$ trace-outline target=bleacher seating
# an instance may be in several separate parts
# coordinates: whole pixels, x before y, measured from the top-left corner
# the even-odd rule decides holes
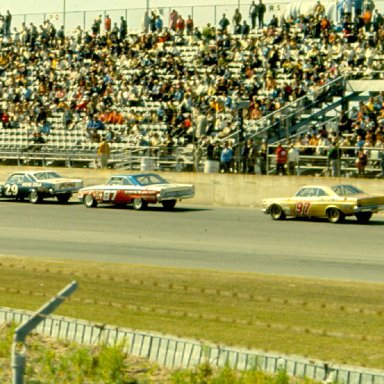
[[[31,40],[3,43],[3,56],[0,80],[0,104],[2,113],[10,117],[0,130],[0,150],[17,153],[18,162],[22,153],[30,151],[35,132],[42,130],[42,125],[49,122],[49,132],[43,132],[45,143],[40,149],[61,160],[69,157],[91,159],[97,146],[86,127],[89,114],[100,116],[114,108],[121,116],[124,122],[106,123],[101,135],[110,130],[114,137],[111,141],[112,154],[119,158],[136,147],[152,145],[151,140],[156,133],[162,146],[170,135],[175,147],[184,147],[187,154],[191,144],[205,146],[213,139],[228,140],[237,147],[239,138],[263,135],[273,139],[268,129],[276,120],[271,114],[302,96],[318,90],[341,75],[372,76],[384,67],[383,54],[378,33],[357,28],[354,32],[361,41],[358,46],[368,56],[362,60],[355,58],[351,64],[349,56],[340,54],[339,48],[346,52],[355,49],[357,43],[347,41],[340,29],[321,30],[320,35],[315,31],[314,18],[308,18],[303,25],[287,19],[279,28],[269,26],[245,36],[216,33],[215,38],[206,43],[201,39],[173,34],[164,42],[161,33],[133,33],[121,42],[110,34],[96,35],[83,34],[83,40],[78,42],[76,36],[67,36],[64,44],[54,38],[44,42],[39,34],[33,46]],[[196,117],[201,112],[213,116],[200,136],[196,135]],[[64,125],[64,112],[68,108],[73,115],[70,127]],[[260,109],[261,117],[252,118],[256,102]],[[288,130],[282,125],[278,136],[285,136]],[[249,106],[238,110],[237,105],[244,100]],[[372,41],[376,42],[376,50],[369,49]],[[51,28],[48,21],[42,28]],[[375,138],[383,134],[381,129]],[[192,126],[188,125],[191,117]]]

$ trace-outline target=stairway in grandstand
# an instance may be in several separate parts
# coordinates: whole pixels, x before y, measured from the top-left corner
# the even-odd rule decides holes
[[[329,83],[314,92],[309,93],[302,98],[298,99],[276,111],[263,117],[256,121],[248,121],[244,126],[244,132],[247,137],[260,138],[267,138],[269,143],[274,143],[283,139],[306,133],[310,127],[322,125],[328,128],[326,130],[337,130],[338,117],[341,107],[347,107],[362,101],[366,101],[371,93],[376,93],[381,92],[384,87],[384,80],[361,79],[359,80],[349,80],[342,76]]]
[[[288,104],[278,110],[263,117],[256,121],[249,121],[244,125],[245,136],[256,138],[267,138],[269,143],[273,143],[282,139],[298,134],[307,132],[309,126],[318,124],[319,120],[323,125],[328,121],[334,124],[336,115],[338,115],[337,108],[348,101],[349,96],[345,97],[345,88],[346,80],[344,76],[335,79],[327,84]]]

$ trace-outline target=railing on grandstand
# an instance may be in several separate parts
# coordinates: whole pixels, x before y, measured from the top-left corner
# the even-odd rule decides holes
[[[313,116],[313,110],[328,98],[344,90],[346,80],[344,76],[341,76],[335,79],[302,97],[263,117],[245,127],[244,126],[245,134],[249,137],[260,137],[273,138],[278,140],[284,137],[289,137],[296,132],[291,130],[294,125],[306,116]],[[230,136],[235,137],[236,133],[235,133]]]
[[[109,168],[136,170],[181,171],[193,171],[193,148],[174,146],[171,151],[167,148],[162,146],[158,147],[140,146],[124,144],[111,144],[112,148],[109,160]],[[97,155],[97,143],[91,143],[80,148],[70,147],[59,148],[55,145],[43,144],[32,144],[23,148],[1,149],[0,156],[3,161],[20,166],[21,165],[46,166],[57,166],[95,168],[100,166]]]
[[[327,156],[328,146],[300,146],[300,159],[296,167],[295,175],[331,176],[330,164]],[[339,146],[342,154],[340,161],[340,176],[345,177],[354,177],[358,176],[358,169],[356,165],[357,149],[356,147]],[[372,147],[363,149],[367,151],[368,164],[365,168],[365,173],[360,177],[376,177],[382,174],[381,158],[384,156],[383,149],[379,149]],[[269,145],[268,149],[267,166],[268,174],[272,175],[276,173],[276,160],[275,151],[278,145]]]

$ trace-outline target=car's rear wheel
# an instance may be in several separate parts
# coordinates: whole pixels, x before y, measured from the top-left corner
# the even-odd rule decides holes
[[[173,209],[175,206],[177,201],[175,200],[167,200],[162,202],[162,207],[163,205],[164,209],[169,210]]]
[[[35,204],[40,203],[42,200],[41,196],[40,196],[36,190],[31,190],[29,194],[29,199],[30,203]]]
[[[355,215],[359,223],[367,223],[371,218],[373,214],[372,212],[363,212],[359,213],[356,213]]]
[[[286,218],[286,216],[281,206],[275,204],[275,205],[272,206],[270,210],[270,213],[273,220],[282,220]]]
[[[147,202],[139,198],[135,198],[132,204],[134,209],[137,210],[143,210],[147,208]]]
[[[84,198],[84,205],[88,208],[93,208],[97,207],[97,202],[91,194],[86,194]]]
[[[61,203],[67,203],[72,196],[72,194],[60,194],[62,195],[57,195],[57,200]]]
[[[327,211],[327,217],[329,222],[334,223],[339,223],[343,221],[345,217],[343,213],[338,209],[336,208],[329,208]]]

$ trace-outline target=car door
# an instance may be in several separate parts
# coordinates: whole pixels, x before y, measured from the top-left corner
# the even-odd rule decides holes
[[[321,197],[317,196],[319,192],[317,187],[305,187],[300,190],[296,195],[293,200],[294,207],[293,208],[293,215],[297,217],[314,217],[318,216],[319,208],[321,201]]]
[[[122,204],[126,204],[129,199],[125,195],[124,189],[125,181],[125,177],[117,176],[112,177],[107,186],[103,189],[102,194],[102,201],[106,203]]]

